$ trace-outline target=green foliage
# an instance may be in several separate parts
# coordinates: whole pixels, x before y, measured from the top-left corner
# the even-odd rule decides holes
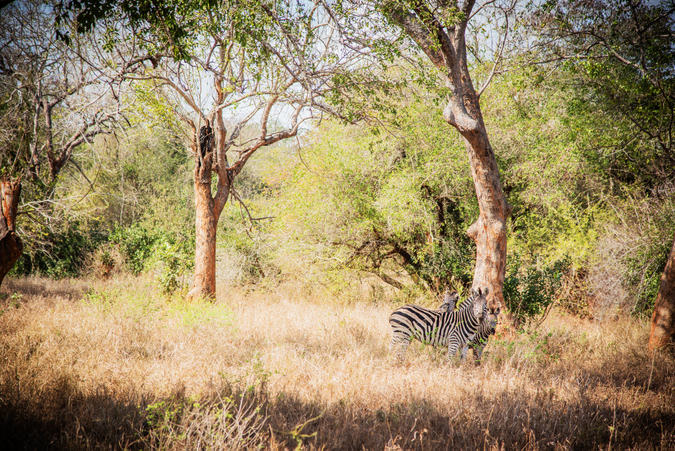
[[[159,267],[157,273],[157,281],[163,293],[170,294],[188,286],[186,282],[194,266],[194,241],[183,239],[175,242],[171,242],[165,239],[157,245],[154,255],[155,265]]]
[[[516,253],[509,257],[504,285],[504,297],[507,309],[513,314],[517,324],[522,324],[529,320],[535,319],[546,312],[555,300],[562,283],[563,277],[569,269],[571,264],[571,259],[567,257],[549,264],[539,265],[536,258],[526,260]]]
[[[675,80],[672,75],[672,68],[675,63],[675,19],[672,14],[672,2],[650,2],[642,0],[628,4],[618,0],[603,0],[596,2],[576,2],[568,0],[552,0],[547,2],[545,17],[549,17],[551,21],[548,31],[554,39],[548,40],[550,52],[556,56],[573,54],[574,58],[566,58],[565,69],[573,75],[570,108],[571,127],[579,134],[581,148],[585,157],[598,171],[625,185],[636,185],[651,192],[671,186],[674,174],[672,135],[675,127],[675,112],[672,105]]]
[[[65,277],[75,277],[80,275],[82,271],[86,269],[86,256],[92,252],[102,243],[106,241],[106,234],[95,227],[87,230],[78,222],[67,223],[64,230],[51,233],[44,239],[42,247],[24,252],[13,268],[11,274],[18,275],[39,274],[58,279]]]
[[[114,230],[110,237],[110,242],[119,247],[125,259],[125,262],[132,274],[137,275],[141,273],[145,267],[146,262],[154,252],[154,246],[160,237],[156,231],[150,231],[139,225],[132,225],[131,227],[125,228],[119,227]]]
[[[619,217],[615,219],[616,223],[608,226],[608,234],[615,245],[614,253],[607,255],[599,255],[599,258],[614,259],[615,264],[621,271],[621,283],[630,296],[630,305],[620,307],[628,307],[632,313],[642,316],[650,316],[660,285],[660,279],[666,264],[672,246],[675,233],[675,201],[670,198],[657,200],[646,197],[642,199],[628,195],[623,204],[618,204]]]
[[[143,226],[136,224],[126,228],[118,228],[110,235],[110,244],[117,246],[124,258],[125,264],[132,274],[137,275],[147,269],[153,268],[157,269],[157,280],[164,293],[170,294],[187,285],[185,281],[188,274],[193,268],[194,256],[194,239],[172,234],[161,229],[149,230]]]
[[[463,144],[443,121],[439,112],[425,107],[433,95],[417,97],[413,91],[409,97],[397,110],[396,125],[366,125],[346,126],[325,122],[310,139],[311,145],[295,154],[289,149],[279,149],[276,158],[285,168],[267,176],[276,180],[279,198],[274,204],[276,233],[293,237],[284,243],[289,251],[296,251],[306,259],[331,271],[345,267],[375,274],[389,282],[409,285],[411,281],[435,291],[450,283],[468,284],[473,263],[473,244],[464,233],[470,218],[477,214],[475,196]]]
[[[279,280],[280,270],[274,259],[275,245],[269,234],[270,224],[268,218],[251,223],[243,207],[237,203],[232,203],[224,209],[220,222],[222,226],[218,237],[217,250],[219,256],[218,275],[220,279],[229,283],[244,284],[258,284],[273,285]],[[265,207],[261,207],[253,198],[245,199],[249,209],[254,211],[259,210],[269,212]],[[252,187],[242,187],[242,191],[247,191]]]

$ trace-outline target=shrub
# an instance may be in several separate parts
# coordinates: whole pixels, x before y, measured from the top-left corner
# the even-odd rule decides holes
[[[43,240],[34,243],[34,249],[23,254],[14,266],[11,274],[19,275],[40,274],[56,279],[79,276],[86,267],[87,257],[93,253],[107,238],[105,233],[101,231],[96,227],[84,230],[79,222],[75,221],[67,224],[63,230],[49,233]]]
[[[154,246],[159,238],[158,233],[150,231],[142,226],[135,225],[125,228],[121,227],[117,227],[110,236],[110,242],[118,246],[125,259],[125,262],[132,274],[137,275],[141,273],[145,267],[145,263],[152,255],[154,251]]]
[[[511,263],[504,284],[504,297],[508,310],[512,313],[516,327],[522,326],[527,321],[546,315],[555,300],[561,286],[563,275],[568,272],[571,265],[571,259],[567,256],[550,264],[538,267],[536,260],[529,262],[523,260],[520,255],[516,254],[509,259]]]
[[[157,267],[157,281],[163,293],[170,294],[180,289],[187,287],[187,278],[194,265],[194,241],[185,239],[181,240],[169,240],[165,235],[157,246],[154,256],[155,264]]]

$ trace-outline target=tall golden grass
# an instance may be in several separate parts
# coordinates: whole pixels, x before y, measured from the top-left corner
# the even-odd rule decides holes
[[[647,356],[648,323],[627,318],[601,323],[589,322],[554,312],[538,329],[522,333],[501,333],[488,344],[481,366],[446,361],[444,352],[417,344],[409,347],[404,364],[397,364],[387,351],[390,334],[387,317],[396,305],[382,298],[347,302],[288,283],[268,292],[247,292],[233,287],[221,290],[214,304],[162,298],[147,279],[120,278],[110,282],[53,281],[33,278],[6,280],[0,295],[0,440],[4,449],[363,449],[372,450],[427,449],[552,450],[583,449],[675,449],[675,363],[671,354]]]

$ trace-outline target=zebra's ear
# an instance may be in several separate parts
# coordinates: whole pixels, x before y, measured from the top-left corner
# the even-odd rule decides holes
[[[489,292],[489,288],[487,287],[485,287],[483,293],[483,295],[487,296]]]

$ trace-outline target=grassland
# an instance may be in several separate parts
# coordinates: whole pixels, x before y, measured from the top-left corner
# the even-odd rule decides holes
[[[160,296],[146,279],[121,278],[110,282],[57,281],[32,278],[6,280],[2,288],[0,306],[0,441],[5,449],[356,449],[378,450],[419,449],[559,450],[576,449],[675,449],[675,362],[671,354],[647,355],[648,322],[625,318],[599,323],[554,312],[539,328],[523,333],[502,332],[487,346],[482,365],[447,363],[442,351],[411,345],[404,364],[396,364],[388,354],[388,316],[394,306],[390,301],[365,297],[361,302],[345,302],[289,283],[263,293],[231,288],[221,290],[215,303],[189,303]]]

